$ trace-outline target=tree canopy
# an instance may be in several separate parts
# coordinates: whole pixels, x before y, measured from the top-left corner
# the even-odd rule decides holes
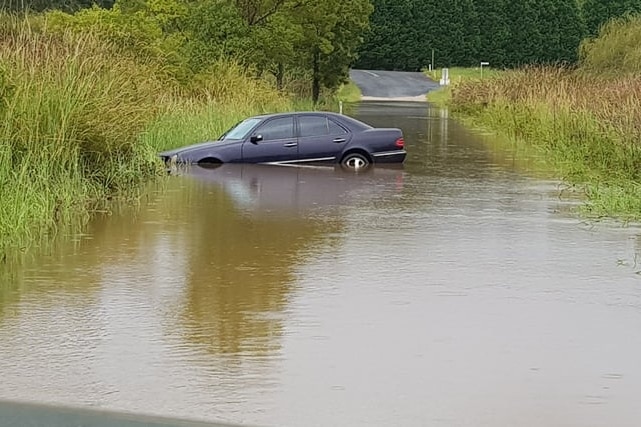
[[[629,13],[637,13],[641,11],[641,0],[585,0],[583,7],[583,13],[588,35],[593,36],[597,35],[600,27],[612,18],[620,17]]]
[[[529,64],[575,63],[577,59],[579,45],[584,37],[591,31],[612,17],[641,10],[641,0],[585,0],[583,6],[576,0],[373,0],[374,7],[370,28],[361,47],[357,67],[376,69],[418,70],[427,67],[431,62],[432,50],[434,51],[434,67],[469,66],[479,65],[482,60],[495,67],[512,67]]]

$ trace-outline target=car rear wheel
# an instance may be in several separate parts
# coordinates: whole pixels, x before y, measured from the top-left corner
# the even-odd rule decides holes
[[[366,169],[370,164],[369,159],[364,155],[360,153],[349,153],[342,159],[341,164],[345,168],[356,171]]]

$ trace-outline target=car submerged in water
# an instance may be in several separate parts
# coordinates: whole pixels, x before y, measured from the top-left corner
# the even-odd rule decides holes
[[[326,112],[296,112],[264,115],[248,118],[234,126],[216,141],[206,142],[166,151],[158,154],[168,164],[196,164],[205,165],[231,163],[299,164],[339,164],[346,168],[356,170],[366,168],[372,164],[381,163],[402,163],[406,156],[402,130],[394,128],[376,128],[348,116]]]

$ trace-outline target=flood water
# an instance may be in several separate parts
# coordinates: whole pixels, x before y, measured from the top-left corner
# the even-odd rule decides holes
[[[641,418],[641,227],[583,221],[574,211],[580,201],[539,167],[536,157],[465,129],[448,118],[447,113],[423,104],[363,103],[352,114],[376,126],[402,127],[410,153],[403,169],[376,169],[356,176],[325,168],[228,166],[172,177],[142,200],[139,207],[95,219],[84,234],[4,275],[0,290],[0,399],[264,426],[638,426]]]

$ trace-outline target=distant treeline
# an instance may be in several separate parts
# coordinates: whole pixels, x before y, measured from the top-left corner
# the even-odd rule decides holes
[[[193,64],[205,65],[224,56],[273,75],[281,88],[285,73],[313,73],[313,92],[316,99],[322,86],[333,88],[345,80],[349,66],[374,69],[419,70],[432,64],[435,68],[449,66],[478,66],[482,60],[497,68],[510,68],[530,64],[574,63],[577,59],[580,44],[586,37],[595,36],[602,24],[614,17],[641,12],[641,0],[152,0],[0,0],[0,10],[41,12],[54,10],[83,15],[75,21],[92,16],[100,26],[118,15],[121,33],[143,25],[150,15],[160,23],[160,35],[144,34],[147,39],[170,37],[174,50],[171,54]],[[141,34],[128,34],[126,38],[137,38]]]
[[[370,19],[370,29],[361,48],[357,67],[371,69],[417,70],[429,66],[434,50],[434,67],[457,66],[478,66],[481,61],[488,61],[492,67],[507,68],[530,64],[574,63],[577,59],[579,45],[585,37],[596,35],[601,25],[612,18],[641,11],[641,0],[372,0],[375,9]]]

